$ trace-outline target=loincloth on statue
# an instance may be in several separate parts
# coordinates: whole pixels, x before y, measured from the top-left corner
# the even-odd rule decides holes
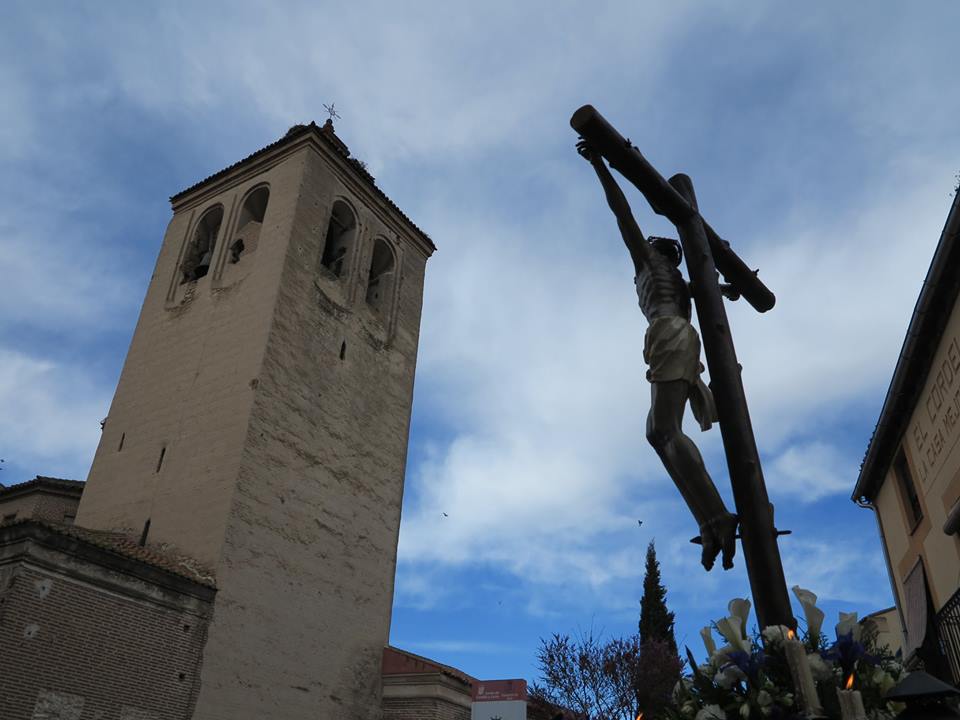
[[[648,366],[647,379],[651,382],[668,382],[678,380],[686,381],[690,387],[688,400],[695,418],[703,431],[708,430],[717,418],[716,409],[712,393],[700,377],[704,369],[700,361],[700,340],[696,331],[685,317],[667,316],[653,319],[648,326],[645,336],[643,356]]]

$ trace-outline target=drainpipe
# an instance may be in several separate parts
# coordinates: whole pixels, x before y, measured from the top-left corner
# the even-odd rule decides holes
[[[862,496],[854,501],[859,507],[872,510],[875,516],[879,533],[892,594],[894,598],[901,626],[901,630],[903,647],[908,647],[906,635],[906,626],[903,611],[903,607],[897,589],[883,527],[877,507],[869,500],[866,497]]]

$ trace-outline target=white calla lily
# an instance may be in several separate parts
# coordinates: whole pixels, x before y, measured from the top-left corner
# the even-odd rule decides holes
[[[861,627],[858,622],[856,612],[849,613],[839,612],[839,621],[835,628],[838,637],[851,633],[854,641],[859,642],[861,634]]]
[[[731,650],[737,650],[745,652],[749,654],[751,651],[751,644],[750,640],[746,638],[743,628],[743,622],[741,618],[737,616],[732,616],[723,619],[717,622],[717,628],[720,633],[729,644]]]
[[[743,636],[746,637],[746,630],[748,626],[748,621],[751,604],[749,600],[742,598],[733,598],[728,604],[728,611],[730,615],[740,618]]]
[[[716,646],[712,636],[711,628],[708,626],[701,629],[700,634],[702,638],[708,657],[712,657],[716,652]]]
[[[794,585],[792,590],[803,608],[807,626],[807,631],[810,638],[818,638],[820,634],[825,613],[816,606],[817,596],[812,592]]]

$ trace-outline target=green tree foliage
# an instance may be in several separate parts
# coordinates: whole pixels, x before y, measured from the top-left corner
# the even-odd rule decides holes
[[[555,634],[548,640],[542,639],[538,655],[542,683],[533,685],[531,695],[541,706],[552,710],[567,709],[577,717],[592,720],[634,720],[641,711],[645,720],[655,720],[663,715],[670,702],[671,694],[682,673],[683,664],[678,655],[674,637],[674,615],[666,607],[666,589],[662,586],[653,542],[648,547],[639,629],[639,633],[628,637],[603,640],[591,631],[574,636]]]
[[[645,573],[639,624],[639,634],[641,646],[652,640],[666,643],[674,655],[678,654],[674,634],[674,614],[668,610],[666,603],[667,590],[661,583],[659,563],[657,559],[654,542],[650,541],[647,549]]]

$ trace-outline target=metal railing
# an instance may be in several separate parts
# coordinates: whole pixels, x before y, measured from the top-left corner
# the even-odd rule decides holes
[[[960,684],[960,590],[959,588],[936,615],[936,625],[940,641],[949,663],[954,682]]]

